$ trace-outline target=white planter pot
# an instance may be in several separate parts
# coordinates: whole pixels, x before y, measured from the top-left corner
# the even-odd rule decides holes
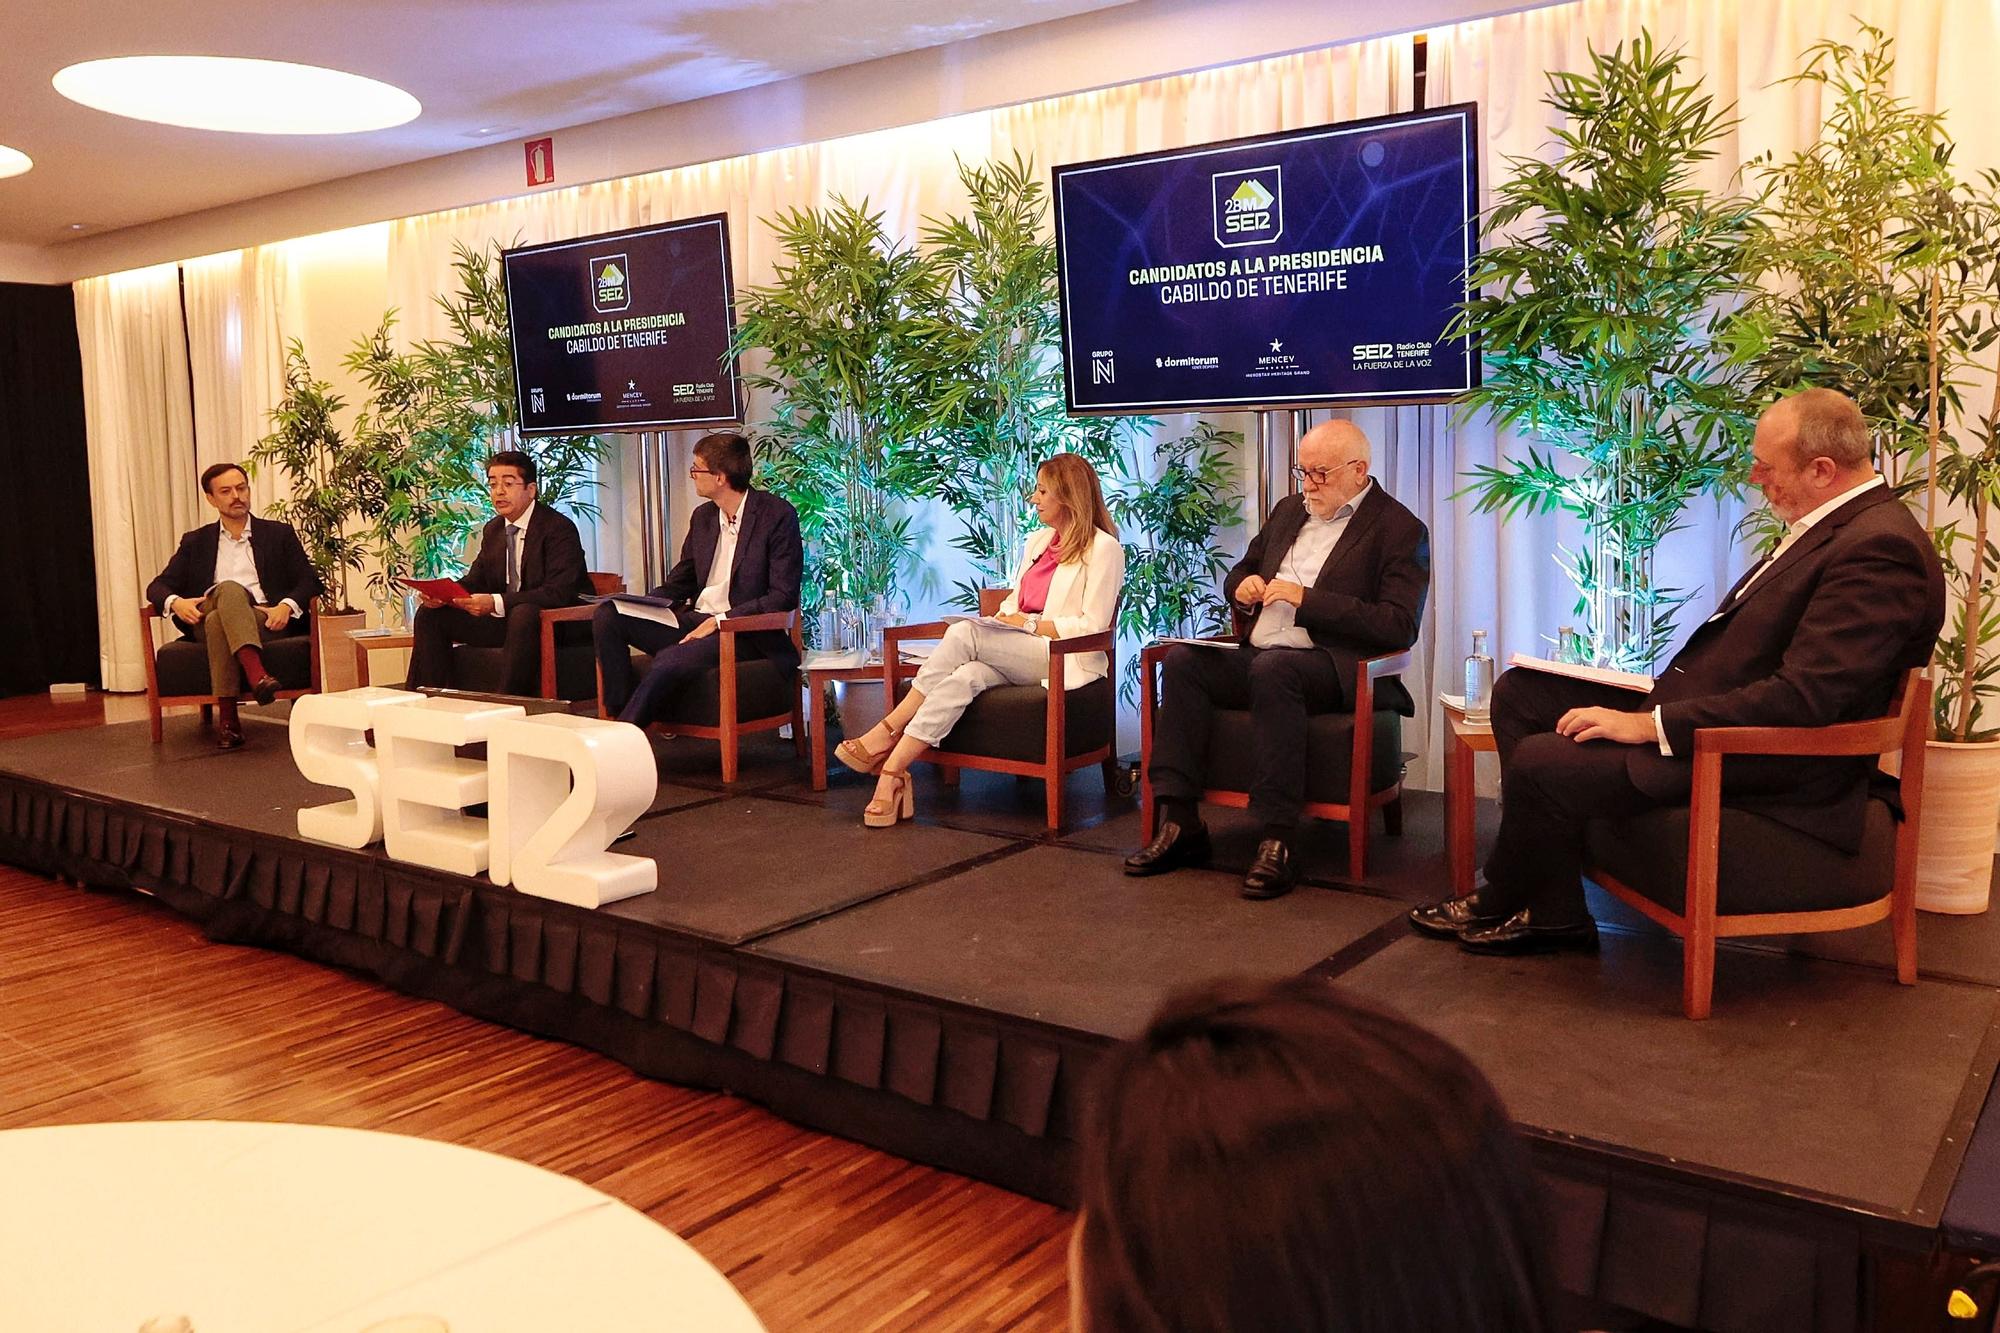
[[[1916,875],[1917,908],[1938,913],[1973,914],[1987,910],[1994,874],[1996,825],[2000,825],[2000,743],[1971,744],[1933,741],[1927,742]]]

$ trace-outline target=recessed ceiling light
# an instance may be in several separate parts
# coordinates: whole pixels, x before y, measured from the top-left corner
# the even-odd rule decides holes
[[[126,56],[84,62],[61,69],[52,80],[57,91],[71,100],[112,114],[187,128],[246,133],[307,135],[364,132],[407,123],[421,112],[420,102],[402,90],[373,79],[315,66],[247,58],[196,56]]]
[[[480,127],[467,132],[465,137],[480,139],[488,138],[517,131],[520,127],[516,125],[495,125]]]
[[[22,174],[31,169],[33,162],[26,154],[4,145],[0,145],[0,179]]]
[[[90,224],[79,222],[67,223],[67,229],[74,232],[85,230]]]

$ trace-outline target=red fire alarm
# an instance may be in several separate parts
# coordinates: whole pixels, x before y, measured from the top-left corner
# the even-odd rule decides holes
[[[524,144],[526,181],[530,187],[551,184],[555,178],[552,136],[529,141]]]

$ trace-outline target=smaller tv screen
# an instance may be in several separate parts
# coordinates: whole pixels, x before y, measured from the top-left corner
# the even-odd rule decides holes
[[[1466,274],[1477,245],[1476,107],[1464,105],[1055,168],[1053,185],[1067,403],[1072,413],[1142,413],[1446,401],[1478,382],[1478,358],[1465,342],[1441,336],[1467,295]]]
[[[583,434],[674,429],[743,419],[736,365],[727,350],[734,332],[733,297],[726,216],[711,216],[511,250],[503,254],[518,412],[523,435]]]

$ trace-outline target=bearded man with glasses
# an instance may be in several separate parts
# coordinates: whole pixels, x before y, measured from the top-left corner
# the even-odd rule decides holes
[[[487,462],[488,494],[497,515],[484,526],[477,555],[460,582],[468,594],[448,604],[425,598],[412,627],[413,647],[406,684],[411,688],[452,685],[452,647],[461,643],[504,648],[504,692],[511,695],[535,696],[540,690],[540,620],[543,610],[578,604],[591,590],[580,534],[572,519],[538,502],[537,471],[533,458],[523,451],[497,451]]]
[[[1428,533],[1423,523],[1371,479],[1369,439],[1350,422],[1332,420],[1306,433],[1293,474],[1303,489],[1279,502],[1224,582],[1224,594],[1248,629],[1234,649],[1178,645],[1167,655],[1148,775],[1160,810],[1155,839],[1125,860],[1125,873],[1141,877],[1207,861],[1210,840],[1198,813],[1214,712],[1249,709],[1258,757],[1248,807],[1263,826],[1258,851],[1242,886],[1245,898],[1272,898],[1288,892],[1295,881],[1291,845],[1306,791],[1304,740],[1310,715],[1352,707],[1359,659],[1409,648],[1415,642],[1429,583]],[[1415,705],[1399,679],[1387,678],[1378,686],[1377,699],[1409,717]]]

